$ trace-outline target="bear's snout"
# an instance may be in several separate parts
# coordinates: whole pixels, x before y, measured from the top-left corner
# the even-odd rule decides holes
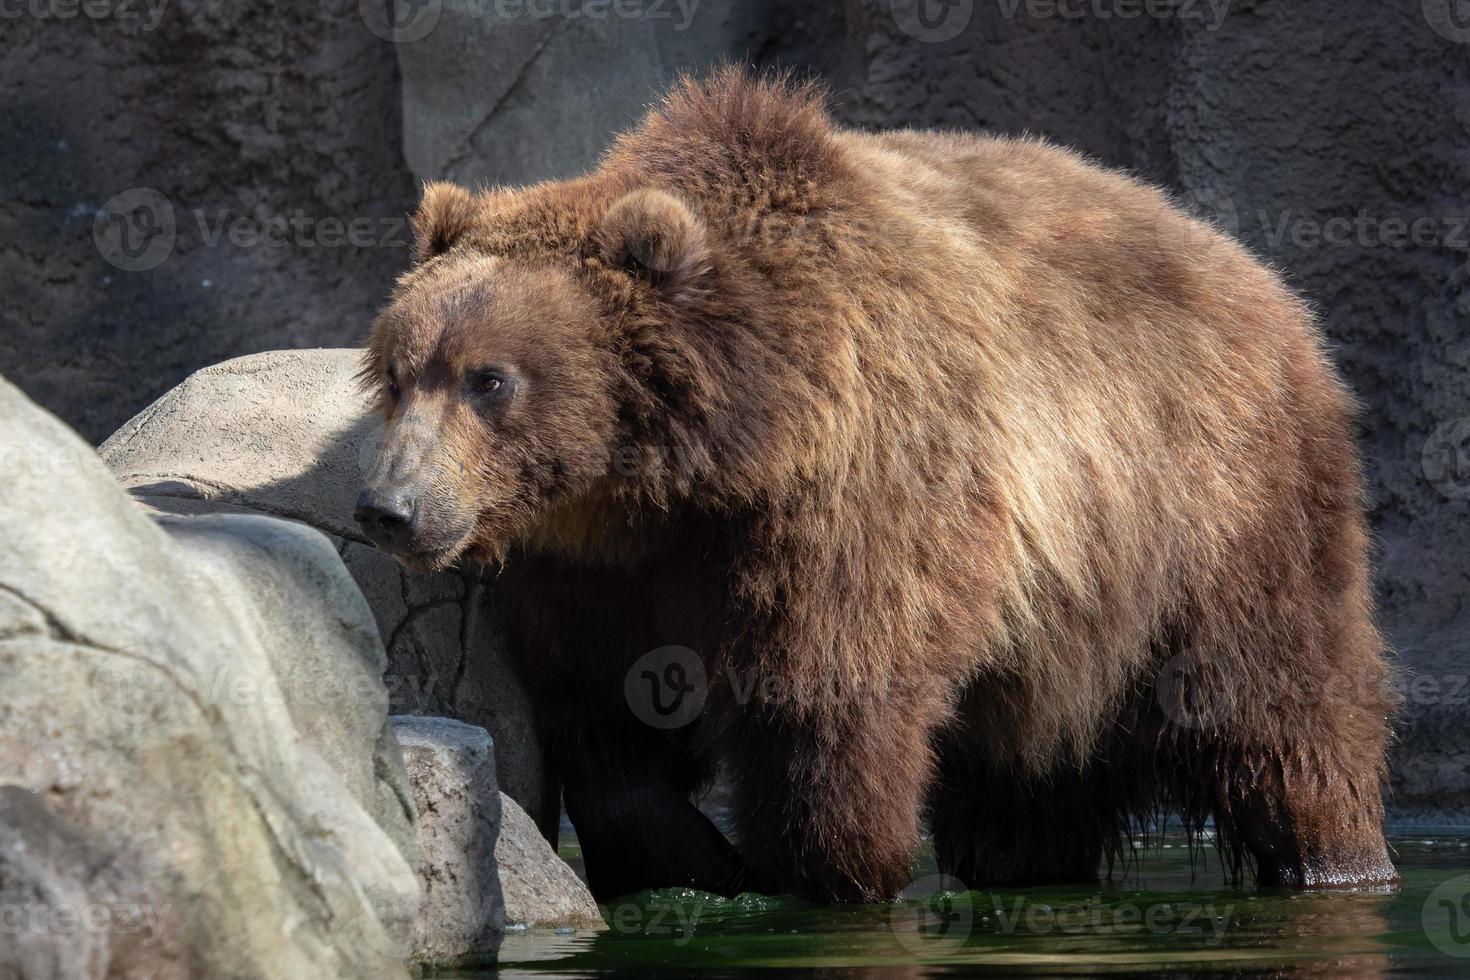
[[[368,487],[361,492],[355,506],[354,517],[368,538],[380,547],[391,551],[403,549],[412,539],[417,513],[417,502],[411,495],[397,490]]]

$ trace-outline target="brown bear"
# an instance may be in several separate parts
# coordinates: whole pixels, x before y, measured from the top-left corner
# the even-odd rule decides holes
[[[415,220],[418,260],[373,328],[364,374],[387,419],[384,446],[357,508],[365,533],[414,569],[475,562],[494,576],[597,895],[679,883],[726,893],[745,888],[845,901],[887,900],[903,887],[927,816],[941,867],[971,885],[1091,879],[1156,814],[1175,812],[1196,832],[1211,822],[1225,855],[1264,883],[1305,886],[1390,881],[1380,790],[1392,706],[1380,636],[1373,623],[1354,410],[1309,312],[1262,263],[1143,184],[1036,140],[918,131],[866,134],[834,125],[815,87],[728,70],[680,86],[583,178],[478,193],[431,183]],[[737,848],[690,801],[719,759],[734,780]],[[703,705],[684,725],[655,724],[628,699],[638,676]]]

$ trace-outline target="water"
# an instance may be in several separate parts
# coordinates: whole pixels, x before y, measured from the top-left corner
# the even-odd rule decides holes
[[[1092,886],[955,892],[921,870],[907,900],[890,906],[835,907],[749,895],[730,900],[673,888],[641,894],[603,908],[609,931],[561,935],[546,931],[511,933],[502,947],[499,977],[586,977],[735,976],[776,971],[828,976],[936,977],[981,974],[1167,976],[1470,976],[1470,838],[1460,834],[1393,838],[1402,883],[1398,888],[1309,893],[1229,887],[1212,849],[1191,857],[1182,838],[1166,838],[1139,851],[1137,869]],[[574,845],[564,855],[578,864]]]

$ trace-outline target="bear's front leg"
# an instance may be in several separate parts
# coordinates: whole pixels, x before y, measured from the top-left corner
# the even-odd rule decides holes
[[[771,894],[795,894],[819,901],[874,902],[894,899],[908,882],[919,831],[921,805],[932,767],[929,733],[943,707],[921,698],[854,693],[850,700],[832,692],[805,697],[798,690],[778,703],[756,701],[747,707],[745,724],[733,749],[740,841],[750,888]],[[832,696],[841,703],[819,703]]]
[[[674,777],[680,768],[660,735],[610,716],[588,714],[577,720],[564,720],[547,733],[546,743],[560,771],[567,814],[577,832],[589,886],[598,902],[645,889],[678,885],[731,896],[741,889],[742,878],[739,854],[707,816],[691,802],[688,788]]]

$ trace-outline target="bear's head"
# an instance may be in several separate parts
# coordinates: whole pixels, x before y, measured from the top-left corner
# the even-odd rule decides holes
[[[536,191],[470,193],[451,184],[430,184],[413,222],[418,258],[373,326],[362,375],[385,420],[382,445],[356,505],[355,516],[367,537],[411,568],[443,568],[463,558],[486,563],[549,521],[576,521],[568,515],[610,499],[609,481],[618,479],[617,460],[638,437],[632,430],[646,409],[648,379],[636,376],[651,356],[636,331],[670,316],[670,310],[700,294],[712,264],[704,226],[687,204],[665,191],[638,187],[602,197],[549,202]]]

